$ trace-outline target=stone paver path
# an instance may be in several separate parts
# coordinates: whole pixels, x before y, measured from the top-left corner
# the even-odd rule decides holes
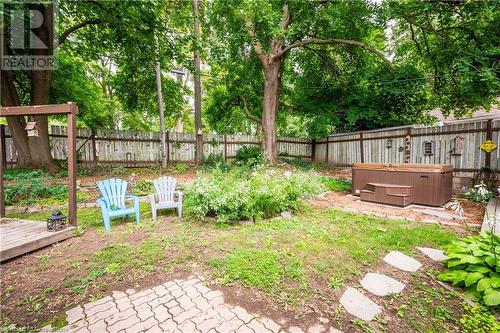
[[[383,260],[387,263],[401,270],[409,272],[414,272],[418,270],[422,265],[416,260],[400,252],[396,251],[392,251],[386,255]]]
[[[91,303],[76,307],[66,312],[68,325],[59,332],[92,332],[106,333],[123,332],[127,333],[140,332],[150,332],[191,333],[197,332],[224,333],[228,332],[245,333],[277,333],[306,332],[298,327],[292,327],[288,331],[271,319],[250,314],[246,309],[225,303],[223,295],[220,291],[213,290],[203,285],[203,278],[193,276],[185,280],[174,280],[152,288],[137,292],[130,290],[123,292],[115,291],[110,295]],[[313,325],[305,330],[309,333],[329,332],[340,332],[330,328]]]
[[[443,253],[445,252],[442,251],[437,249],[422,247],[417,247],[417,249],[426,255],[431,259],[434,261],[443,261],[449,258]]]
[[[340,302],[347,312],[354,316],[366,321],[370,321],[374,319],[378,315],[382,312],[381,307],[374,302],[369,298],[357,290],[351,287],[348,287],[340,299]]]
[[[380,296],[386,296],[392,293],[399,293],[405,288],[405,284],[385,275],[374,273],[367,273],[364,277],[360,282],[363,288],[368,291],[375,295]]]

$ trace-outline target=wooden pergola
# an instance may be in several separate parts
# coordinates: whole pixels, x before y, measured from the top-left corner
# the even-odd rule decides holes
[[[45,229],[41,229],[40,223],[31,221],[23,220],[18,223],[19,227],[13,224],[6,230],[1,230],[2,232],[2,246],[0,253],[0,261],[6,260],[18,255],[20,255],[65,239],[71,236],[77,224],[76,179],[76,119],[78,112],[78,106],[74,103],[70,103],[64,104],[26,106],[4,107],[0,107],[0,117],[17,116],[58,115],[67,115],[67,155],[68,177],[68,222],[70,227],[65,230],[57,232],[49,232]],[[4,168],[6,167],[5,152],[2,151],[4,145],[0,144],[0,220],[6,216],[5,207],[4,180]],[[32,236],[27,235],[29,228],[29,223],[34,223],[35,228],[31,228]],[[19,232],[25,234],[23,237],[18,236]],[[15,239],[10,239],[13,237],[18,237]]]

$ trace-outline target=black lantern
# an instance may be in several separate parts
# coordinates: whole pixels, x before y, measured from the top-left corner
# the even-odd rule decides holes
[[[66,228],[66,225],[67,217],[62,214],[61,211],[57,210],[52,213],[52,215],[48,217],[47,222],[47,229],[50,231],[58,231]]]

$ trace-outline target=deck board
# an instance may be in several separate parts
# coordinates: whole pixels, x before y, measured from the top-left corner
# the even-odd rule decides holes
[[[35,221],[11,219],[3,219],[0,224],[0,262],[22,255],[41,248],[66,239],[72,237],[76,227],[68,227],[65,229],[59,231],[53,232],[48,231],[45,223]]]

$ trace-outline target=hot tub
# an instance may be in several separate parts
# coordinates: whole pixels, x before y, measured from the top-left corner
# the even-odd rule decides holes
[[[410,204],[416,204],[432,206],[441,206],[451,200],[452,192],[452,178],[453,166],[445,164],[397,164],[375,163],[354,163],[352,169],[352,178],[353,182],[352,191],[354,195],[360,196],[362,201],[367,201],[387,204],[399,206],[406,206]]]

